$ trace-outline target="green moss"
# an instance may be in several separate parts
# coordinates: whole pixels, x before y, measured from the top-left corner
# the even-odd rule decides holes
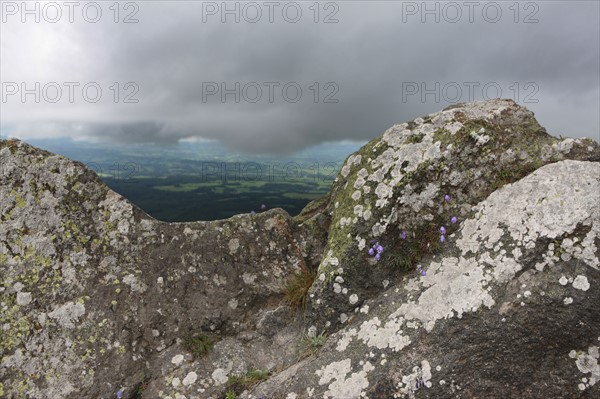
[[[490,177],[491,183],[489,193],[493,192],[507,184],[511,184],[530,174],[545,164],[538,158],[535,158],[530,161],[522,161],[515,164],[507,165],[503,166],[498,169],[491,171],[495,175]]]

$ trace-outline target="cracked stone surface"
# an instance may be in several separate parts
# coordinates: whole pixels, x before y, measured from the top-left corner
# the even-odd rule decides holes
[[[590,139],[557,139],[547,134],[528,110],[507,99],[456,105],[408,123],[396,125],[347,158],[329,195],[310,204],[295,219],[280,209],[213,222],[165,223],[153,219],[107,187],[84,165],[13,140],[0,141],[0,398],[114,398],[121,388],[125,398],[220,399],[233,388],[240,398],[501,398],[600,397],[599,351],[600,343],[600,146]],[[293,314],[283,303],[286,281],[305,268],[317,272],[305,309]],[[185,341],[198,332],[213,338],[213,350],[202,357],[194,357]],[[238,382],[255,369],[270,373],[266,381],[242,384]],[[383,247],[379,262],[367,253],[375,241]],[[302,351],[300,343],[320,341],[315,351]]]

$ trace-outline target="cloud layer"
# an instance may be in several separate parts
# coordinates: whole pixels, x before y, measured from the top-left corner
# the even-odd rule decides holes
[[[369,139],[382,133],[390,125],[436,111],[452,103],[499,96],[511,98],[533,110],[541,123],[554,135],[598,138],[600,119],[599,4],[595,2],[527,2],[515,7],[513,2],[342,2],[266,2],[227,2],[196,2],[144,2],[122,3],[118,15],[110,2],[96,2],[102,13],[93,24],[97,7],[82,2],[72,13],[73,22],[69,22],[68,8],[61,2],[55,3],[62,12],[60,19],[54,6],[39,2],[39,24],[32,13],[23,15],[20,2],[3,2],[1,75],[2,85],[1,136],[34,137],[63,136],[130,143],[143,142],[170,143],[189,136],[217,139],[238,151],[280,153],[295,151],[324,141]],[[125,18],[137,19],[138,23],[124,23]],[[22,102],[23,89],[31,91]]]

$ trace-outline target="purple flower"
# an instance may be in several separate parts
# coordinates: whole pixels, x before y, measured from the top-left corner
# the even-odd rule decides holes
[[[123,398],[124,390],[123,388],[122,388],[117,391],[116,396],[118,399],[122,399]]]
[[[425,270],[421,270],[420,273],[423,277],[424,276],[426,275],[426,271]]]
[[[407,237],[407,232],[405,231],[403,231],[400,236],[401,236],[402,239],[406,239]]]
[[[457,218],[456,217],[452,217],[451,220],[451,221],[453,224],[457,223]]]
[[[368,252],[370,256],[373,256],[375,252],[373,248],[370,248]]]
[[[253,214],[257,213],[253,210],[249,213]]]
[[[450,195],[446,194],[444,197],[445,201],[450,202],[451,200],[451,199]]]
[[[441,235],[440,237],[440,241],[443,242],[445,242],[446,239],[444,235]]]
[[[264,204],[261,205],[261,210],[263,210],[263,211],[267,209],[267,206]]]
[[[439,230],[440,232],[440,234],[444,235],[446,232],[446,230],[444,226],[441,226]]]
[[[378,261],[380,260],[380,253],[377,253],[375,256],[375,260]]]
[[[382,253],[383,252],[383,248],[380,244],[379,246],[377,246],[376,250],[378,254]]]

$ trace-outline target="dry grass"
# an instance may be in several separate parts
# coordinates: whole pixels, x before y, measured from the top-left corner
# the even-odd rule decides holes
[[[285,295],[285,300],[293,312],[295,312],[300,308],[304,308],[306,305],[306,300],[308,292],[316,277],[317,270],[310,270],[307,266],[303,265],[301,271],[293,276],[288,282],[284,289]]]

